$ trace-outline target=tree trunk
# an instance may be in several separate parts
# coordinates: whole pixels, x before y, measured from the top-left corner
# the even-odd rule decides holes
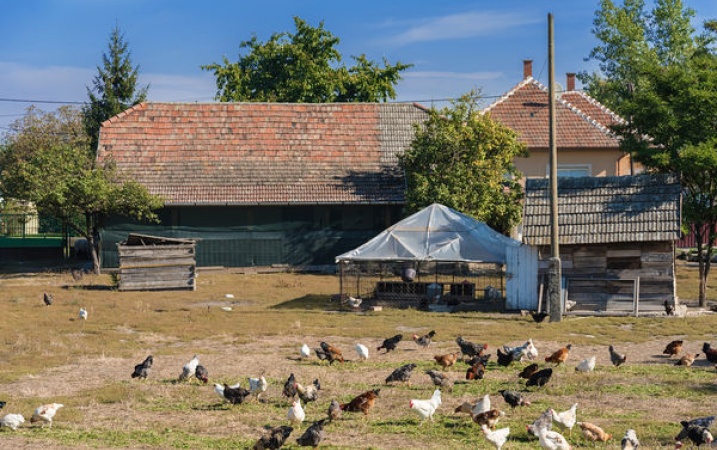
[[[704,227],[700,226],[694,226],[694,233],[696,241],[697,250],[699,285],[698,295],[699,305],[702,307],[706,302],[706,264],[705,260],[708,259],[703,252],[703,240],[704,232],[703,234]]]

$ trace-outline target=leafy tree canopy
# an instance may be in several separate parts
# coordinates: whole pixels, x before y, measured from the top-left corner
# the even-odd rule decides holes
[[[449,107],[439,110],[431,110],[429,118],[422,126],[416,126],[416,134],[411,147],[398,159],[407,176],[406,204],[409,211],[414,212],[433,203],[440,203],[483,221],[499,232],[507,233],[520,222],[522,211],[521,199],[523,194],[519,182],[521,175],[514,166],[514,157],[527,156],[526,147],[517,140],[516,133],[477,111],[476,95],[471,93],[463,96]]]
[[[256,36],[240,44],[240,48],[247,50],[235,64],[224,57],[223,64],[214,63],[201,67],[205,70],[212,71],[216,77],[217,99],[224,102],[237,101],[308,103],[341,102],[376,102],[396,98],[394,86],[401,78],[400,73],[413,65],[398,63],[391,65],[384,59],[383,67],[361,55],[353,58],[355,65],[348,67],[339,64],[342,58],[337,48],[340,39],[324,28],[323,21],[315,28],[300,18],[294,17],[296,32],[274,33],[267,42],[260,42]]]

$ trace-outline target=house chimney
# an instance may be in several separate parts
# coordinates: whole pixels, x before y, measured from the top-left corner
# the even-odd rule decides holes
[[[566,76],[567,76],[566,81],[566,87],[567,91],[574,91],[575,89],[575,82],[576,74],[574,73],[567,73]]]
[[[527,77],[532,77],[532,65],[533,61],[531,60],[523,60],[523,73],[524,79],[529,78]]]

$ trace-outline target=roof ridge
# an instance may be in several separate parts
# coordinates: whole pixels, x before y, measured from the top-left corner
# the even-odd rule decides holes
[[[563,92],[563,94],[574,93],[580,96],[587,101],[598,108],[605,113],[613,117],[615,121],[621,124],[625,124],[626,120],[621,116],[597,100],[585,92],[581,90],[575,90]]]
[[[118,114],[111,117],[101,123],[101,127],[102,126],[109,124],[122,118],[123,117],[132,113],[135,111],[145,109],[150,102],[143,101],[126,109]]]
[[[533,82],[539,86],[543,86],[531,76],[528,76],[516,85],[497,100],[489,105],[481,111],[481,114],[485,114],[498,105],[504,102],[512,96],[518,91],[528,84]]]

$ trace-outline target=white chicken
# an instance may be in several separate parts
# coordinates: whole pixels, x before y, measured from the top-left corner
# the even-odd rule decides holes
[[[300,350],[300,358],[303,359],[309,358],[311,354],[311,349],[308,345],[304,343],[301,347]]]
[[[346,301],[347,305],[354,309],[358,309],[362,303],[364,301],[360,298],[356,298],[349,296]]]
[[[533,342],[532,338],[529,338],[524,344],[520,346],[512,347],[505,345],[503,347],[504,351],[512,356],[513,361],[523,361],[526,359],[533,361],[538,355],[538,351]]]
[[[596,356],[592,356],[592,357],[585,359],[578,363],[575,369],[576,372],[582,372],[586,373],[591,372],[594,370],[596,363]]]
[[[50,428],[52,426],[53,418],[59,409],[65,405],[58,403],[52,403],[39,406],[34,412],[33,416],[31,417],[30,422],[33,423],[40,421],[49,424]]]
[[[300,427],[302,422],[305,420],[305,412],[301,405],[301,400],[295,400],[289,409],[287,413],[287,417],[292,426]]]
[[[358,356],[359,360],[364,361],[368,359],[369,357],[369,351],[368,349],[365,345],[358,343],[355,346],[355,350]]]
[[[545,428],[541,428],[538,432],[539,441],[541,448],[551,450],[571,450],[571,446],[570,446],[565,438],[559,433],[555,431],[548,430]]]
[[[493,431],[491,431],[487,425],[483,424],[481,428],[487,440],[493,444],[497,450],[501,450],[503,446],[507,441],[510,431],[510,427],[503,428]]]
[[[88,313],[86,309],[85,308],[81,308],[79,311],[79,318],[83,320],[87,320],[88,316]]]
[[[421,423],[425,422],[426,419],[433,421],[433,416],[435,412],[442,403],[441,396],[441,391],[437,388],[432,395],[431,399],[425,400],[412,399],[410,402],[410,408],[414,410],[423,419]]]
[[[179,381],[184,381],[189,379],[190,377],[195,375],[197,366],[199,365],[199,359],[196,353],[191,360],[183,366],[182,372],[179,376]]]
[[[574,403],[569,409],[561,412],[557,412],[551,408],[551,411],[553,422],[562,430],[568,429],[570,434],[577,421],[576,408],[577,410],[578,403]]]
[[[0,426],[8,427],[15,431],[21,424],[25,422],[24,417],[20,414],[6,414],[0,421]]]
[[[227,400],[225,396],[224,395],[224,385],[215,383],[214,386],[214,390],[218,396],[222,398],[223,400]],[[239,387],[240,387],[240,383],[237,383],[228,387],[232,388],[230,389],[235,389]]]
[[[268,383],[263,375],[258,378],[250,377],[248,378],[249,386],[250,393],[256,397],[259,401],[259,397],[266,391],[268,387]]]

